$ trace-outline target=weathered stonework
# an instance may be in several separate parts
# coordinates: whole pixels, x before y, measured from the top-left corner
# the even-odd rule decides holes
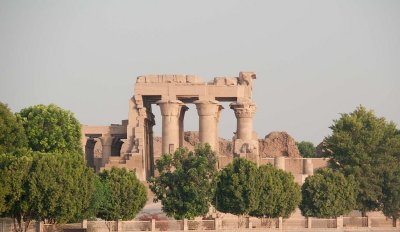
[[[183,145],[185,112],[188,108],[185,104],[195,104],[199,118],[199,138],[201,143],[209,143],[214,150],[218,150],[219,142],[218,126],[220,113],[223,108],[219,102],[230,102],[238,121],[237,128],[234,138],[234,155],[240,157],[246,157],[257,162],[258,158],[258,141],[252,127],[252,121],[256,108],[251,99],[252,91],[252,82],[257,76],[251,72],[241,72],[238,77],[217,77],[209,82],[203,82],[199,77],[191,75],[153,75],[139,76],[136,82],[133,95],[129,102],[129,109],[128,120],[123,121],[122,125],[114,125],[102,127],[94,126],[82,126],[83,142],[85,149],[85,155],[88,165],[92,166],[98,171],[111,168],[113,166],[125,167],[131,170],[136,170],[137,175],[142,181],[154,175],[154,163],[159,158],[159,154],[154,154],[153,141],[153,127],[155,123],[152,107],[160,107],[162,118],[162,153],[174,152],[177,148]],[[101,158],[95,156],[95,147],[97,143],[101,143]]]
[[[223,108],[220,102],[231,102],[230,107],[237,120],[237,127],[233,137],[232,155],[218,154],[218,168],[221,168],[231,162],[233,157],[244,157],[259,164],[271,161],[260,159],[259,150],[259,142],[256,134],[253,130],[253,118],[256,112],[256,106],[252,99],[252,83],[256,76],[253,72],[240,72],[238,77],[217,77],[208,82],[204,82],[198,77],[191,75],[147,75],[138,77],[134,89],[134,94],[129,101],[129,108],[128,119],[123,121],[120,125],[100,126],[82,126],[82,142],[84,147],[87,164],[92,167],[98,172],[104,169],[109,169],[114,166],[135,170],[139,179],[144,181],[155,174],[154,164],[156,160],[160,158],[161,152],[154,153],[153,136],[153,127],[155,123],[155,117],[152,111],[152,107],[160,107],[162,119],[162,144],[161,149],[162,153],[172,153],[179,147],[184,146],[184,121],[185,113],[188,109],[187,104],[195,104],[199,119],[199,143],[209,143],[213,150],[218,151],[220,146],[218,128],[220,113]],[[304,170],[307,174],[311,173],[313,165],[305,161]]]
[[[259,144],[260,156],[261,158],[274,157],[278,157],[283,156],[293,158],[300,158],[301,156],[294,139],[286,132],[279,132],[275,131],[266,135],[264,139],[259,139]]]

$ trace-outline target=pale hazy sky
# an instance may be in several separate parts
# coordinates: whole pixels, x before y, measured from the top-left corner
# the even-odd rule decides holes
[[[352,111],[361,104],[400,126],[400,1],[264,1],[169,1],[70,1],[0,0],[0,101],[7,103],[14,112],[31,105],[53,103],[73,111],[82,124],[105,125],[127,119],[129,98],[133,95],[133,88],[137,76],[147,74],[195,74],[208,81],[216,76],[237,76],[240,71],[253,71],[257,73],[253,97],[258,107],[254,125],[259,137],[263,137],[271,131],[286,131],[297,140],[306,140],[318,143],[330,133],[329,125],[343,113]],[[230,139],[237,124],[233,113],[226,104],[220,122],[220,135]],[[185,126],[187,130],[198,130],[198,119],[195,107],[189,104],[190,110],[186,116]],[[161,119],[157,109],[156,114],[156,133],[160,134]]]

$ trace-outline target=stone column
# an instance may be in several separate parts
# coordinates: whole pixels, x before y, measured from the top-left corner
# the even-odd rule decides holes
[[[307,217],[307,228],[310,229],[312,228],[312,217]]]
[[[199,100],[194,102],[196,106],[199,117],[199,139],[201,143],[208,143],[214,151],[216,147],[217,137],[217,122],[216,117],[220,106],[217,101],[211,100]]]
[[[185,113],[189,108],[187,106],[183,105],[180,112],[179,121],[179,147],[183,147],[184,135],[184,117]]]
[[[336,218],[336,228],[338,229],[342,229],[343,227],[344,222],[343,217],[344,216],[340,216]]]
[[[102,166],[103,166],[108,162],[109,158],[111,155],[111,150],[113,138],[110,134],[103,134],[100,138],[102,145]]]
[[[186,219],[183,219],[183,230],[186,231],[188,230],[188,219],[184,218]]]
[[[252,99],[241,99],[238,101],[230,104],[230,108],[234,110],[237,121],[237,126],[236,133],[234,137],[233,146],[233,153],[235,157],[241,157],[249,159],[258,164],[259,164],[259,155],[258,148],[259,150],[258,139],[254,136],[253,129],[253,119],[256,109],[255,103],[250,100]]]
[[[285,157],[281,156],[282,157],[275,157],[274,160],[274,167],[278,169],[285,170]]]
[[[314,170],[313,169],[313,164],[311,159],[306,158],[304,159],[303,160],[303,174],[310,176],[313,175]]]
[[[222,226],[221,219],[219,218],[214,218],[214,230],[218,231],[218,230],[222,229],[222,227],[221,224]]]
[[[86,144],[84,148],[85,154],[85,158],[86,164],[90,167],[95,167],[94,154],[94,148],[97,141],[92,138],[86,138]]]
[[[83,219],[81,223],[81,228],[83,229],[87,229],[88,227],[88,223],[87,219]]]
[[[156,103],[160,106],[162,118],[162,154],[169,153],[173,153],[179,146],[179,118],[181,110],[183,103],[178,100],[161,100]]]
[[[230,104],[231,109],[233,109],[235,113],[236,119],[237,117],[237,124],[236,137],[237,139],[248,140],[252,140],[253,134],[253,117],[255,113],[256,109],[255,103],[254,103],[250,100],[243,100],[245,101],[240,101],[233,103]]]
[[[278,226],[279,230],[281,230],[282,232],[283,228],[283,219],[284,218],[280,217],[278,219]]]
[[[155,219],[151,219],[151,231],[156,231],[156,227],[155,226],[156,220]]]

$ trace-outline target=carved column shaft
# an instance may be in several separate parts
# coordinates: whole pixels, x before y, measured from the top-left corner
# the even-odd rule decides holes
[[[203,100],[198,100],[200,101],[195,101],[196,106],[199,117],[199,139],[201,143],[208,143],[215,151],[217,140],[217,122],[216,118],[219,111],[219,106],[220,106],[217,101]]]
[[[234,156],[239,157],[244,157],[257,163],[259,163],[258,144],[258,140],[255,138],[253,138],[253,118],[256,108],[255,104],[249,99],[242,99],[237,102],[230,104],[231,109],[233,109],[235,113],[237,120],[237,127],[235,139],[233,142],[233,150]]]
[[[305,158],[303,161],[303,174],[311,176],[312,174],[313,176],[314,171],[313,167],[313,163],[311,159]]]
[[[102,145],[102,166],[103,166],[108,162],[109,158],[111,155],[111,150],[113,138],[110,134],[103,134],[100,138]]]
[[[175,100],[169,100],[163,101],[164,100],[156,102],[160,106],[162,118],[162,152],[163,154],[167,153],[171,153],[175,151],[179,146],[179,117],[181,112],[181,108],[183,104],[181,101]]]
[[[237,132],[236,134],[238,139],[249,140],[253,139],[252,138],[253,124],[253,119],[251,118],[246,117],[242,117],[237,119]]]
[[[253,117],[255,113],[256,108],[254,103],[250,101],[247,101],[243,102],[239,102],[233,103],[229,106],[234,110],[236,118],[237,118],[237,126],[236,137],[237,139],[248,140],[252,140],[253,130]]]

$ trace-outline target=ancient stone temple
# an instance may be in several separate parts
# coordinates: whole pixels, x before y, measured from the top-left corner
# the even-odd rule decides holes
[[[200,143],[209,143],[214,150],[218,150],[218,127],[220,112],[223,108],[220,102],[231,102],[230,107],[237,120],[237,126],[233,139],[233,156],[245,157],[258,163],[258,142],[257,137],[253,130],[253,117],[256,111],[256,106],[252,99],[252,83],[256,76],[253,72],[241,72],[238,77],[217,77],[206,83],[196,76],[186,75],[157,75],[139,76],[136,81],[133,95],[129,102],[129,111],[128,120],[122,121],[121,125],[99,126],[92,126],[82,125],[82,131],[83,145],[85,149],[85,156],[87,163],[98,171],[111,168],[112,166],[125,167],[131,170],[136,170],[137,176],[143,181],[154,174],[154,164],[160,155],[153,152],[153,128],[155,121],[152,107],[160,107],[162,118],[162,153],[168,153],[173,152],[183,144],[184,124],[185,113],[188,108],[185,104],[195,104],[198,115]],[[218,161],[224,162],[221,156]]]

